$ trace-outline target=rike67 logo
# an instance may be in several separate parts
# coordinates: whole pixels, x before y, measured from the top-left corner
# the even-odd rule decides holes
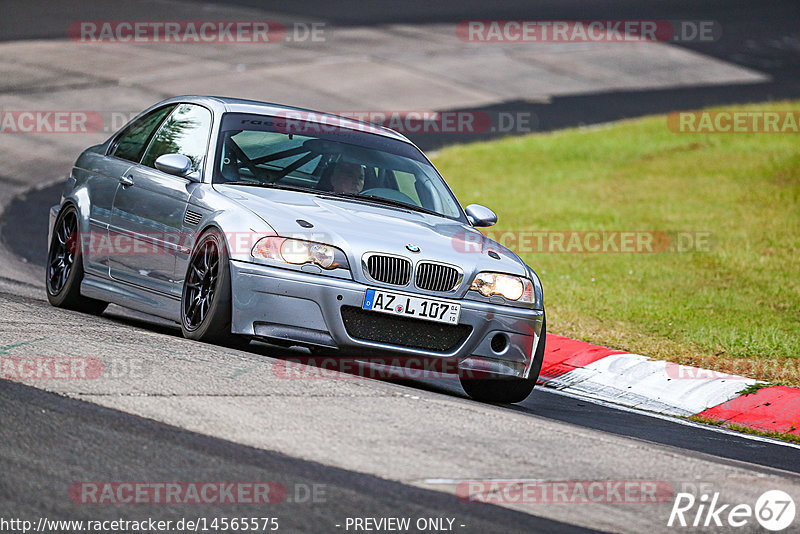
[[[796,512],[794,500],[788,493],[780,490],[768,490],[758,497],[753,505],[746,503],[733,504],[724,502],[720,497],[720,492],[702,492],[698,498],[693,493],[681,492],[676,495],[667,525],[671,527],[709,527],[740,528],[748,525],[753,526],[756,522],[765,529],[771,531],[783,531],[793,524]]]

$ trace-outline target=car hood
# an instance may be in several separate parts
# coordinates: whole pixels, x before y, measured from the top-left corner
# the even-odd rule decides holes
[[[489,239],[470,226],[454,220],[405,209],[344,198],[337,198],[318,194],[257,187],[218,184],[214,186],[218,192],[253,212],[268,223],[278,235],[331,244],[343,250],[353,266],[358,265],[366,252],[380,252],[407,257],[413,261],[430,260],[453,264],[464,269],[465,279],[481,271],[494,271],[527,276],[527,267],[512,251]],[[353,277],[361,280],[360,269],[353,269]],[[407,246],[419,248],[419,252],[412,252]]]

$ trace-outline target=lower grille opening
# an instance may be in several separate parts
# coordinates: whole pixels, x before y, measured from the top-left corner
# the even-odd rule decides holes
[[[340,309],[346,331],[352,338],[438,352],[449,352],[460,346],[467,339],[473,328],[469,325],[450,325],[422,320],[395,316],[378,312],[364,310],[358,307],[344,306]]]

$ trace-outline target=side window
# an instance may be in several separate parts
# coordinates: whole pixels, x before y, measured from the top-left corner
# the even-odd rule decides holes
[[[197,171],[205,157],[211,126],[211,113],[207,109],[197,105],[187,104],[180,104],[163,123],[150,143],[142,160],[142,165],[153,167],[156,159],[161,155],[177,153],[187,156],[192,162],[191,172]]]
[[[162,108],[157,109],[138,119],[129,126],[126,129],[116,140],[109,154],[122,159],[137,163],[140,161],[148,142],[156,128],[160,125],[164,118],[174,109],[174,105],[170,105]]]

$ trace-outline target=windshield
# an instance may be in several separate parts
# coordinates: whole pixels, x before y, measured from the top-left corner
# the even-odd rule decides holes
[[[214,174],[214,183],[290,188],[413,209],[460,220],[464,217],[457,201],[440,175],[416,148],[405,142],[366,132],[309,122],[287,121],[279,117],[228,113],[224,116],[217,149],[217,167]]]

